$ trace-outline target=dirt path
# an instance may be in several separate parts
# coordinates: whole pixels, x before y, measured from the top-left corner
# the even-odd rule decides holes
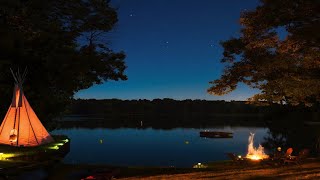
[[[305,163],[300,166],[298,165],[292,165],[276,167],[264,166],[255,166],[245,167],[242,165],[226,165],[226,168],[219,167],[213,168],[207,171],[176,174],[170,174],[166,175],[165,173],[161,175],[147,176],[137,176],[133,177],[119,178],[122,180],[131,180],[135,179],[150,180],[174,180],[197,179],[257,179],[316,179],[320,179],[320,162],[319,161],[315,162]]]

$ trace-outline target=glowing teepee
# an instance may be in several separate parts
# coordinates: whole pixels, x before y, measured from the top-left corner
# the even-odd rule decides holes
[[[53,142],[53,139],[47,131],[31,107],[26,98],[23,92],[22,85],[26,74],[26,70],[21,77],[19,72],[15,74],[11,71],[13,75],[15,81],[15,85],[13,93],[13,97],[12,102],[2,123],[0,127],[0,144],[6,144],[14,146],[36,146],[48,143]]]

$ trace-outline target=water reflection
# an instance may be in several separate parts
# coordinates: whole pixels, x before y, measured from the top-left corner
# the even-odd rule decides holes
[[[307,118],[306,114],[296,113],[273,113],[260,118],[253,116],[242,116],[222,117],[215,119],[205,119],[193,120],[181,118],[145,119],[131,119],[121,118],[109,119],[99,118],[86,120],[77,118],[66,120],[57,121],[57,129],[52,132],[55,134],[63,134],[68,135],[71,139],[71,150],[64,162],[73,163],[100,163],[113,165],[134,166],[166,166],[189,167],[198,162],[203,162],[223,160],[228,159],[225,153],[230,152],[245,155],[247,151],[248,139],[250,132],[255,133],[255,146],[262,144],[267,154],[273,153],[277,147],[282,147],[283,150],[291,146],[294,150],[294,154],[298,153],[300,149],[309,148],[312,155],[318,155],[320,151],[320,129],[319,122],[308,122],[317,120],[317,118]],[[234,133],[233,139],[207,139],[199,137],[199,132],[204,129],[216,131],[229,131]]]
[[[228,159],[225,154],[229,152],[234,152],[238,154],[246,154],[249,132],[256,132],[256,137],[255,141],[257,144],[262,142],[263,138],[267,134],[267,129],[263,128],[229,127],[222,128],[209,128],[209,130],[220,131],[229,131],[234,132],[234,138],[218,139],[200,138],[199,133],[200,129],[186,128],[178,128],[170,130],[142,129],[123,128],[117,129],[109,129],[105,128],[97,129],[87,129],[83,128],[63,129],[53,131],[52,134],[67,134],[71,139],[71,148],[70,152],[66,157],[64,161],[68,163],[100,163],[113,165],[130,166],[164,166],[189,167],[198,162],[204,162],[222,160]]]

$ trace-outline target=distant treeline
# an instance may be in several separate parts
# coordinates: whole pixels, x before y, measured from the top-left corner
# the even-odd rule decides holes
[[[86,100],[80,99],[74,100],[69,108],[67,113],[72,114],[79,114],[92,115],[99,114],[107,117],[120,116],[124,116],[128,117],[132,116],[157,117],[168,116],[173,117],[175,116],[188,118],[199,117],[207,118],[210,117],[222,116],[243,115],[249,116],[255,114],[259,114],[287,112],[315,112],[318,110],[304,107],[300,107],[284,106],[277,104],[270,106],[258,106],[250,104],[244,101],[230,101],[232,102],[223,101],[190,100],[183,100],[179,101],[174,99],[164,98],[165,99],[143,100],[130,100],[108,99],[101,100],[91,99]]]
[[[310,109],[302,107],[288,107],[279,105],[269,106],[255,106],[242,101],[230,101],[232,102],[220,101],[190,100],[179,101],[171,99],[139,100],[125,100],[113,99],[99,100],[91,99],[85,100],[80,99],[74,100],[64,116],[57,118],[56,128],[84,127],[89,128],[118,128],[122,127],[139,128],[149,128],[170,129],[179,127],[194,128],[217,127],[229,126],[264,127],[271,121],[287,120],[289,121],[318,121],[319,117],[319,113],[314,112]]]
[[[133,118],[155,118],[159,119],[171,117],[190,119],[197,118],[208,118],[216,116],[229,116],[235,114],[258,114],[266,111],[264,107],[259,107],[252,105],[248,105],[243,102],[235,101],[232,102],[218,101],[186,100],[180,101],[169,99],[142,100],[124,100],[114,99],[98,100],[92,99],[86,100],[82,100],[74,100],[71,106],[70,105],[69,113],[74,114],[99,115],[108,118]]]

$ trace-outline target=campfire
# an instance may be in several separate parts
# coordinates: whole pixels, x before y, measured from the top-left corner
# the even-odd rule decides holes
[[[253,160],[258,160],[267,159],[269,156],[264,153],[264,149],[260,144],[258,148],[255,148],[253,144],[254,140],[254,133],[250,133],[250,135],[248,141],[249,141],[248,148],[248,152],[246,156],[246,158]]]

